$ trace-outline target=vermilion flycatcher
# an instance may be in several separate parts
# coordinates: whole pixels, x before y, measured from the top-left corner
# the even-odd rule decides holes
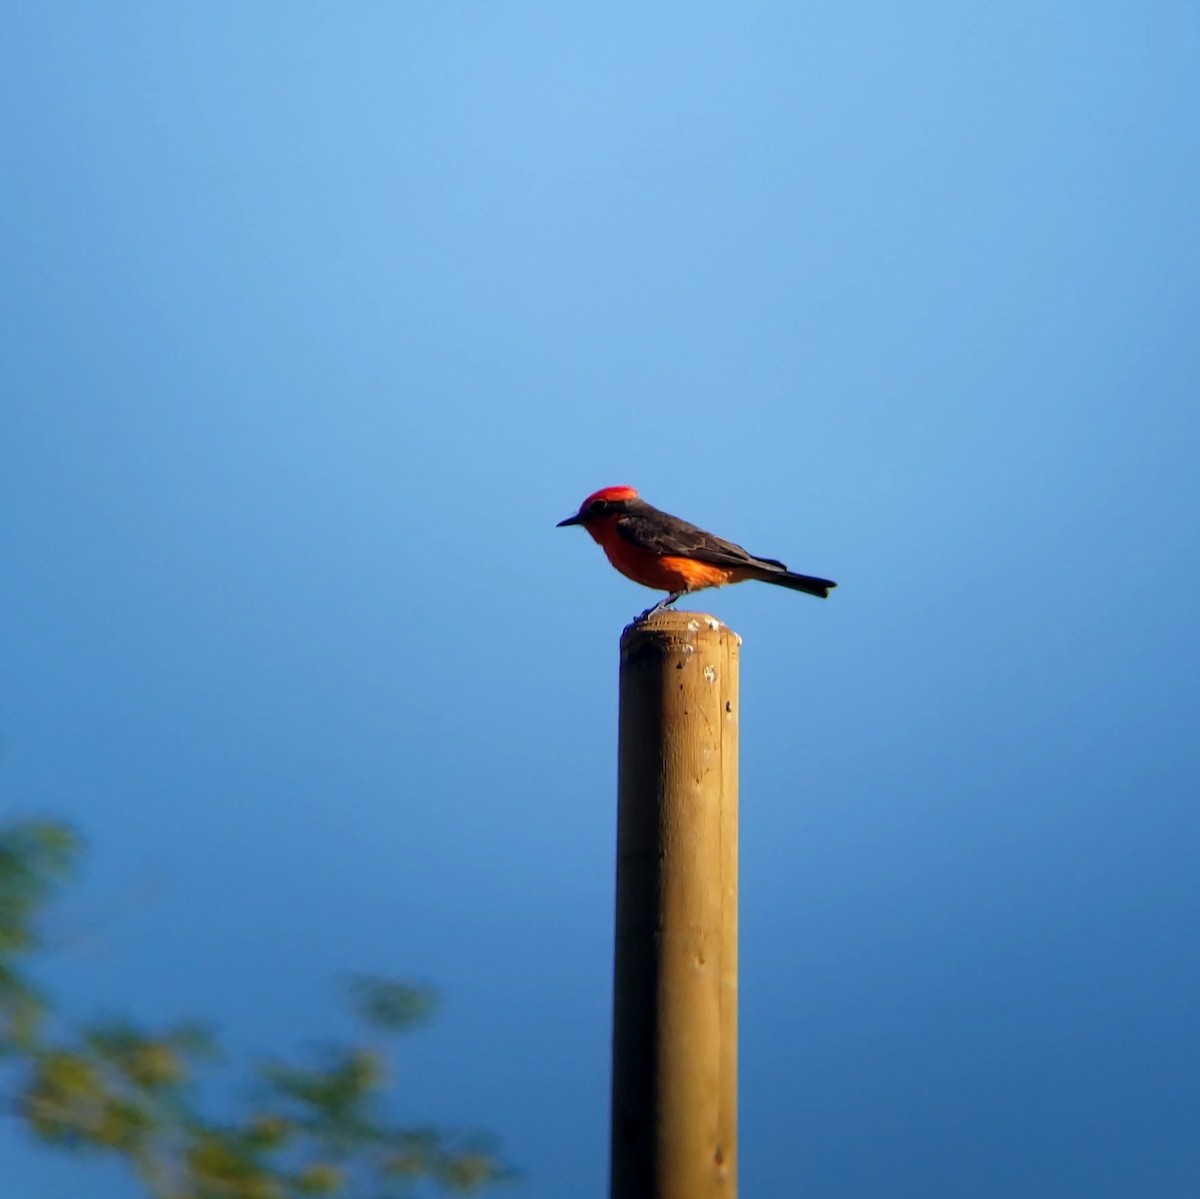
[[[645,503],[633,487],[615,486],[602,489],[587,497],[576,514],[558,523],[558,527],[582,525],[603,550],[615,569],[639,584],[671,593],[637,617],[639,621],[660,608],[671,605],[685,593],[755,578],[824,598],[837,584],[829,580],[790,572],[781,561],[754,556],[742,548]]]

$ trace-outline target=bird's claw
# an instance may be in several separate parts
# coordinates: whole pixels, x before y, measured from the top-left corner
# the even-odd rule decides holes
[[[629,627],[634,627],[645,621],[649,616],[658,611],[666,608],[674,604],[684,593],[681,591],[669,595],[641,613],[631,622]]]

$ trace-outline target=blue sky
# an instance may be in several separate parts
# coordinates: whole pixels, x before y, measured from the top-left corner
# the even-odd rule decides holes
[[[4,671],[0,815],[47,813],[77,822],[90,843],[86,877],[60,920],[74,935],[47,974],[71,1012],[208,1017],[245,1051],[286,1050],[338,1027],[334,979],[350,970],[435,982],[443,1015],[404,1048],[401,1102],[416,1118],[492,1128],[524,1173],[527,1199],[605,1193],[613,869],[616,651],[620,626],[654,597],[613,573],[583,533],[553,529],[595,487],[629,482],[660,506],[841,586],[829,602],[750,585],[695,600],[742,633],[741,1182],[747,1196],[820,1199],[1192,1199],[1200,1174],[1198,683],[1200,14],[1187,3],[832,5],[266,4],[7,4],[0,50],[0,540]],[[40,1199],[127,1199],[120,1174],[45,1156],[4,1125],[0,1145],[9,1184]]]

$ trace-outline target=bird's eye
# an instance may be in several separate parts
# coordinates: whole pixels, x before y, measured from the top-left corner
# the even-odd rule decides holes
[[[602,500],[597,500],[590,503],[587,510],[590,515],[595,515],[604,512],[607,507],[606,501]]]

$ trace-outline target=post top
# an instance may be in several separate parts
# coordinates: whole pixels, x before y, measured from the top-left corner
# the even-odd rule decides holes
[[[694,637],[703,637],[715,634],[732,637],[736,645],[741,645],[741,637],[721,621],[707,613],[695,611],[679,611],[671,609],[661,609],[642,620],[632,622],[622,630],[621,645],[623,649],[631,645],[637,640],[652,639],[688,640]]]

